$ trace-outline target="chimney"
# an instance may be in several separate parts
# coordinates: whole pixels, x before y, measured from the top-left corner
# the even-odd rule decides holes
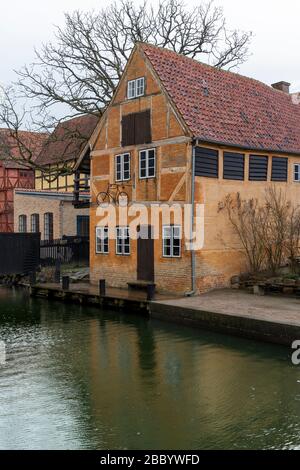
[[[290,88],[291,84],[287,82],[283,81],[280,81],[280,82],[272,84],[271,86],[275,89],[283,92],[289,94],[290,90]]]

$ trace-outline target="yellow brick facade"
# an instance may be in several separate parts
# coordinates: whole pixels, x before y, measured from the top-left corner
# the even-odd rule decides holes
[[[31,214],[39,214],[40,231],[41,235],[41,240],[44,240],[44,213],[53,213],[53,239],[60,239],[64,236],[76,236],[77,232],[77,216],[89,216],[89,209],[75,209],[70,198],[67,200],[62,196],[60,197],[54,193],[42,196],[35,192],[30,193],[23,190],[19,192],[15,190],[14,231],[18,233],[19,227],[19,215],[26,215],[27,221],[27,231],[31,232]]]

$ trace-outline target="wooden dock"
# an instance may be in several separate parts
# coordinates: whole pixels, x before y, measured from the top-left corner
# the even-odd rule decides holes
[[[147,300],[147,293],[142,291],[111,288],[107,288],[104,295],[100,295],[99,287],[85,283],[78,283],[70,284],[68,289],[63,289],[61,284],[54,283],[26,286],[33,297],[44,297],[67,302],[73,302],[91,305],[106,309],[116,310],[143,315],[169,322],[182,324],[197,328],[268,342],[291,346],[292,341],[300,339],[300,306],[299,299],[270,296],[262,296],[252,295],[244,291],[218,290],[199,296],[182,298],[171,295],[156,294],[152,301]]]
[[[96,305],[106,309],[122,310],[134,313],[144,314],[148,315],[150,302],[147,298],[147,293],[143,291],[112,288],[107,288],[104,296],[99,294],[99,287],[84,282],[82,283],[71,283],[68,289],[63,289],[61,284],[57,283],[47,283],[43,284],[25,285],[29,290],[31,296],[36,297],[42,297],[55,300],[60,300],[66,302],[73,302],[81,304]],[[154,300],[158,301],[162,301],[170,299],[175,297],[159,294],[155,294]]]

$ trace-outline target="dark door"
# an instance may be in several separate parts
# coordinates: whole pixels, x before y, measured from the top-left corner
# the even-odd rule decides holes
[[[84,237],[89,237],[89,216],[87,216],[79,215],[81,216],[77,216],[77,236]]]
[[[138,230],[139,230],[139,237],[137,241],[137,279],[143,281],[154,282],[154,241],[152,237],[152,233],[151,226],[140,226]]]

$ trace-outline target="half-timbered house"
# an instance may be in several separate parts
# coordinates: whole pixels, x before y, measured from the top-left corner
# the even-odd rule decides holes
[[[90,140],[91,152],[91,181],[93,188],[91,212],[91,249],[90,256],[91,278],[95,283],[104,278],[109,285],[121,287],[141,282],[155,283],[158,290],[182,293],[202,292],[211,288],[227,286],[231,277],[247,269],[245,257],[241,246],[225,214],[220,211],[220,204],[227,194],[239,192],[243,198],[263,198],[267,187],[274,185],[284,190],[290,201],[300,201],[300,106],[289,93],[288,84],[283,81],[271,86],[238,74],[214,68],[168,50],[138,42],[132,53],[116,92]],[[99,195],[110,195],[122,190],[128,195],[129,207],[137,201],[150,210],[151,204],[177,204],[183,207],[187,203],[193,206],[191,221],[195,230],[195,204],[203,206],[202,230],[204,238],[202,245],[195,249],[186,249],[184,226],[172,220],[166,225],[160,224],[158,238],[145,240],[130,238],[127,226],[119,225],[116,229],[115,238],[108,235],[108,228],[101,226]],[[152,221],[143,229],[150,232]],[[135,219],[132,215],[127,220]]]
[[[7,129],[0,129],[0,218],[0,232],[14,232],[14,192],[16,188],[33,189],[35,182],[34,171],[27,165],[22,164],[23,157],[20,152],[16,142]],[[45,134],[36,133],[23,131],[19,131],[18,138],[25,143],[23,144],[32,147],[33,158],[36,158],[46,137]],[[1,150],[4,150],[1,156]]]

